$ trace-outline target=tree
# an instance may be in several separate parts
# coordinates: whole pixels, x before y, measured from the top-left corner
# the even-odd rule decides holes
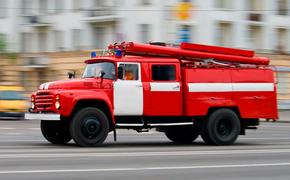
[[[5,35],[4,34],[0,34],[0,53],[2,53],[6,51],[6,42]]]

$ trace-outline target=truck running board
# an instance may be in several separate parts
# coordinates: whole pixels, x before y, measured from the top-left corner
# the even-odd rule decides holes
[[[117,122],[116,127],[146,127],[144,126],[149,127],[153,127],[168,126],[177,126],[188,125],[192,125],[195,123],[191,122],[179,122],[177,123],[149,123],[145,125],[146,124],[140,124],[124,123],[118,123]]]

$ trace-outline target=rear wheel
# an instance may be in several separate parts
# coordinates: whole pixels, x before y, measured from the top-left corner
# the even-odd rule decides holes
[[[41,124],[41,131],[46,140],[54,144],[65,144],[71,140],[72,139],[70,135],[68,126],[66,123],[58,121],[57,122],[51,121],[43,121],[42,119]]]
[[[167,138],[176,143],[187,144],[192,143],[199,135],[199,133],[195,132],[194,131],[192,126],[177,126],[175,127],[170,127],[165,129],[164,131]]]
[[[229,145],[234,143],[240,133],[240,121],[236,113],[229,109],[220,109],[215,111],[211,114],[209,116],[205,123],[204,131],[201,135],[206,144],[215,145]]]
[[[70,127],[70,132],[72,137],[76,143],[77,145],[85,147],[97,146],[103,143],[105,140],[108,134],[109,130],[109,123],[107,118],[105,114],[100,110],[96,108],[92,107],[88,107],[78,111],[72,120]]]

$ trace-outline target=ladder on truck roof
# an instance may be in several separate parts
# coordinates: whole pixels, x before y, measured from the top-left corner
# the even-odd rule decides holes
[[[181,60],[198,61],[203,61],[211,59],[216,61],[220,61],[225,63],[242,64],[265,65],[269,65],[269,59],[265,57],[255,57],[255,52],[251,50],[246,50],[216,46],[204,45],[200,44],[184,43],[180,43],[179,47],[159,46],[161,45],[144,44],[132,42],[124,42],[120,44],[116,44],[108,46],[108,50],[114,50],[115,52],[119,51],[119,55],[137,55],[148,56],[169,57],[176,58]]]

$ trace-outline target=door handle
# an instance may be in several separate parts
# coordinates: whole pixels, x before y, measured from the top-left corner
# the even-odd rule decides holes
[[[174,86],[173,89],[179,89],[180,87],[180,85],[176,85],[178,86]]]
[[[137,85],[134,87],[142,87],[142,85]]]

